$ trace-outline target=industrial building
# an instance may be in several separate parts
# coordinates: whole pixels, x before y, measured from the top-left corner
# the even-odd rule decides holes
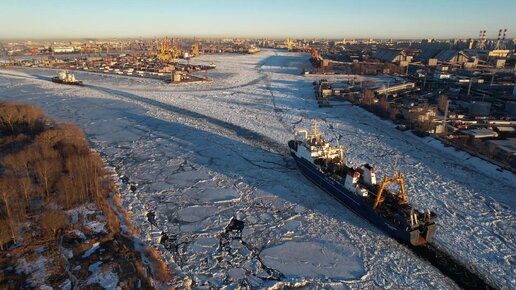
[[[469,112],[471,115],[482,116],[486,116],[490,115],[491,109],[492,104],[488,102],[476,101],[472,101],[469,105]]]
[[[501,160],[507,160],[507,163],[514,168],[516,168],[516,138],[510,138],[503,140],[491,140],[485,141],[493,155],[497,158]]]
[[[373,57],[371,58],[380,60],[384,62],[388,62],[393,63],[399,62],[410,61],[411,57],[406,55],[405,50],[380,48],[371,56]]]
[[[475,128],[477,129],[462,130],[461,132],[467,135],[471,138],[475,139],[492,138],[496,138],[499,136],[498,133],[493,130],[488,129],[484,128]]]
[[[418,59],[430,65],[437,65],[436,61],[453,64],[463,64],[469,61],[469,56],[464,52],[459,50],[449,49],[440,49],[430,48],[425,50],[419,55]]]
[[[74,47],[67,46],[69,47],[52,47],[52,51],[55,53],[72,53],[76,50],[75,49]]]
[[[415,83],[409,82],[406,83],[396,84],[395,85],[374,89],[374,93],[377,95],[395,95],[397,94],[409,92],[414,90],[415,88]]]
[[[516,92],[514,68],[516,68],[516,59],[513,45],[507,45],[504,36],[505,30],[501,31],[497,40],[488,40],[483,29],[478,40],[473,39],[439,40],[430,39],[419,42],[405,41],[373,41],[317,42],[317,46],[311,46],[312,58],[316,73],[330,74],[390,75],[395,79],[394,83],[359,85],[357,91],[354,83],[338,89],[325,82],[316,87],[316,96],[334,101],[347,100],[385,118],[389,118],[421,135],[432,134],[437,135],[448,144],[475,154],[504,166],[508,165],[507,159],[494,158],[487,151],[485,141],[494,139],[503,141],[516,137]],[[323,60],[329,59],[330,66],[323,65]],[[341,98],[335,97],[340,92]]]

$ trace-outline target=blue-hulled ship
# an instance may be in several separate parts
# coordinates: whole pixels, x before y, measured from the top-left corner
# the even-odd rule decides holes
[[[307,178],[359,215],[363,217],[396,239],[416,246],[425,244],[433,237],[436,231],[436,214],[428,210],[423,212],[416,209],[407,199],[405,192],[405,184],[402,173],[395,171],[392,177],[384,177],[381,183],[377,185],[374,167],[366,164],[358,168],[348,167],[345,162],[344,153],[344,148],[340,145],[333,146],[328,142],[324,140],[315,123],[311,131],[304,129],[294,131],[296,138],[288,142],[291,154],[302,172]],[[390,190],[386,187],[392,183],[397,183],[400,191],[396,192]]]

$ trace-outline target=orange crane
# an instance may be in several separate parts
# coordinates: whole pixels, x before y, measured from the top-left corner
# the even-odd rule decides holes
[[[313,59],[318,61],[322,59],[322,58],[319,54],[317,49],[312,47],[311,49],[310,47],[310,51],[312,55]]]
[[[400,196],[403,203],[405,203],[408,201],[406,196],[405,189],[405,184],[403,176],[401,172],[396,172],[396,162],[398,161],[395,161],[394,166],[394,173],[392,177],[388,179],[385,175],[380,186],[378,190],[375,202],[372,208],[376,208],[385,200],[381,197],[384,191],[386,186],[391,183],[398,183],[400,186],[400,191],[399,196]]]
[[[405,192],[405,185],[404,181],[403,176],[400,172],[398,175],[391,178],[390,179],[385,176],[384,177],[382,182],[378,190],[377,196],[375,202],[373,206],[373,208],[377,208],[377,206],[381,204],[384,200],[382,197],[382,193],[384,192],[385,188],[388,184],[396,182],[400,185],[400,191],[399,195],[401,196],[401,199],[404,203],[407,202],[407,198]]]

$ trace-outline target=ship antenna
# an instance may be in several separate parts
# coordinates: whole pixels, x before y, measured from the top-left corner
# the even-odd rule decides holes
[[[320,140],[320,136],[319,127],[317,121],[313,121],[312,123],[311,134],[315,139],[317,143],[318,141],[318,144]]]
[[[317,121],[314,121],[312,124],[312,130],[314,135],[317,135],[319,132],[319,127]]]
[[[398,158],[397,156],[394,162],[393,169],[393,177],[397,176],[398,175],[397,172],[397,168],[396,168],[397,166]]]
[[[340,145],[340,140],[342,139],[342,135],[340,134],[339,133],[336,139],[337,139],[337,147],[339,148],[340,154],[341,162],[344,162],[345,156],[346,154],[344,146]]]

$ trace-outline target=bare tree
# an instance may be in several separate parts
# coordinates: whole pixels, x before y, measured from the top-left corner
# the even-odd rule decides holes
[[[20,163],[15,154],[9,154],[7,155],[6,155],[0,159],[0,165],[1,165],[5,168],[10,171],[12,175],[18,176],[23,169],[23,164]]]
[[[66,215],[63,211],[59,210],[47,210],[41,215],[40,220],[40,225],[47,233],[52,234],[52,237],[55,237],[58,231],[63,228],[68,224],[68,219]]]
[[[35,174],[45,193],[47,197],[50,195],[51,188],[57,181],[59,175],[62,170],[62,164],[60,159],[56,151],[51,148],[44,147],[40,147],[40,157],[34,161],[34,166]]]
[[[46,120],[41,109],[29,105],[15,104],[0,102],[0,131],[3,135],[0,141],[0,190],[0,247],[4,247],[5,243],[16,238],[17,227],[28,218],[27,212],[31,214],[29,220],[37,218],[43,230],[54,235],[67,224],[67,218],[62,209],[69,209],[87,201],[94,201],[99,208],[107,212],[109,207],[106,197],[111,185],[106,177],[103,162],[99,155],[91,151],[86,137],[80,128],[70,123],[48,125],[51,120]],[[51,209],[43,207],[43,213],[29,212],[32,210],[30,206],[36,193],[43,193],[47,201],[57,202],[57,209]]]
[[[10,241],[13,240],[12,233],[12,231],[9,225],[9,221],[6,219],[0,219],[0,249],[3,250],[4,250],[4,245]]]
[[[30,206],[31,198],[32,200],[33,188],[33,183],[32,179],[26,176],[21,176],[23,177],[18,177],[16,180],[16,184],[21,192],[23,193],[23,198],[24,196],[26,206]]]
[[[60,204],[62,205],[64,209],[69,209],[79,204],[80,200],[77,194],[77,190],[74,186],[73,180],[71,179],[69,175],[62,175],[59,179],[57,186],[58,190],[58,196],[60,200]]]
[[[18,113],[14,104],[1,102],[3,103],[0,103],[0,120],[3,124],[8,126],[11,132],[14,132],[14,126],[18,117]]]
[[[37,123],[37,121],[43,118],[43,112],[41,109],[31,105],[19,105],[18,108],[19,115],[19,120],[27,125],[28,129],[31,131],[33,131]]]
[[[12,183],[12,179],[1,175],[0,180],[0,196],[2,204],[2,215],[6,217],[9,220],[13,220],[14,216],[13,208],[15,200],[15,188]]]
[[[18,221],[25,217],[25,207],[22,199],[20,199],[18,189],[16,185],[13,181],[11,177],[0,176],[0,193],[1,217],[7,220],[10,231],[11,236],[13,240],[16,238],[16,234],[15,227]]]
[[[40,146],[49,148],[53,147],[60,141],[64,138],[61,131],[59,130],[53,129],[49,129],[42,132],[36,137],[36,141]]]

